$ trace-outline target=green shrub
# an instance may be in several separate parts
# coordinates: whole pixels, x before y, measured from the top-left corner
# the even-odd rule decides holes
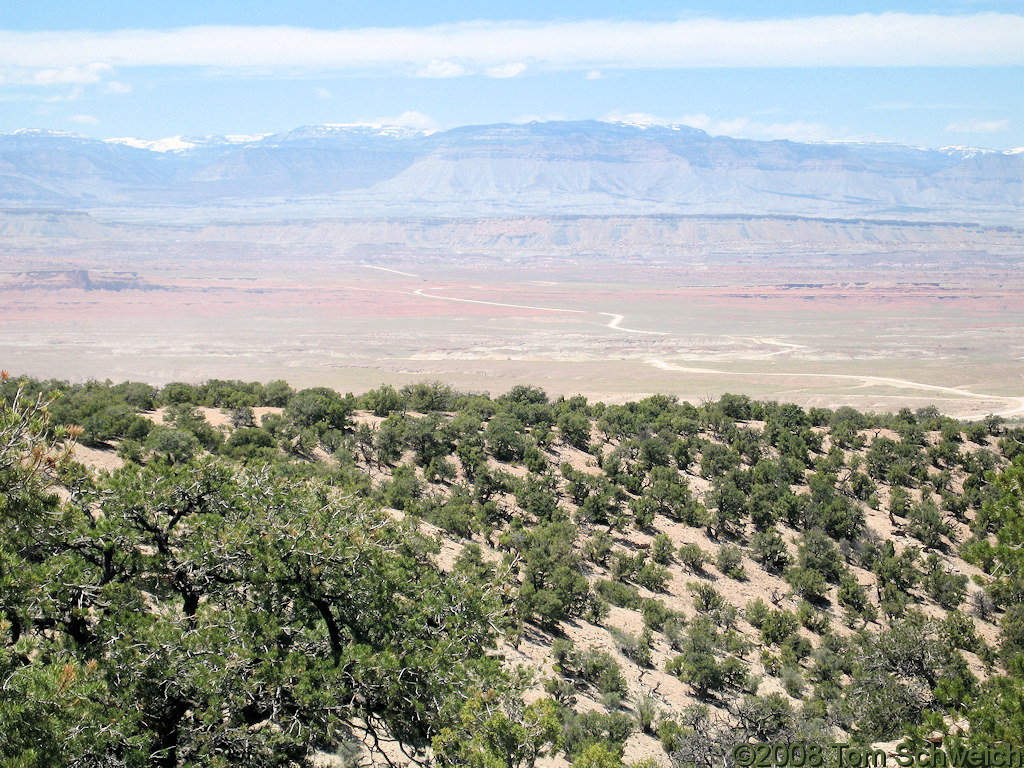
[[[644,565],[636,575],[636,582],[650,591],[659,592],[664,592],[666,589],[671,577],[668,569],[663,566],[653,562],[649,562]]]
[[[818,571],[807,568],[797,567],[789,570],[786,574],[786,578],[796,594],[811,602],[822,602],[826,599],[828,592],[825,577]]]
[[[799,603],[797,610],[797,617],[801,625],[811,631],[817,634],[822,634],[828,631],[830,627],[830,620],[827,614],[819,610],[809,602],[804,600]]]
[[[770,528],[762,532],[755,533],[752,539],[752,544],[754,551],[754,558],[763,564],[768,571],[775,573],[781,573],[790,565],[791,559],[785,542],[776,529]]]
[[[611,574],[614,579],[620,581],[633,580],[636,574],[644,567],[645,561],[645,556],[641,551],[632,556],[624,550],[619,550],[612,555]]]
[[[760,628],[763,641],[767,644],[776,644],[781,645],[785,640],[796,632],[799,625],[798,618],[786,610],[773,610],[765,617]]]
[[[908,524],[907,528],[908,532],[922,543],[927,548],[933,549],[942,547],[945,539],[949,539],[953,534],[952,526],[943,520],[941,513],[930,499],[911,505],[907,513]]]
[[[181,429],[159,425],[152,430],[147,437],[144,444],[147,449],[173,463],[184,463],[199,453],[202,449],[200,442],[191,432]]]
[[[784,688],[789,696],[796,699],[802,698],[802,694],[804,683],[800,669],[796,667],[786,667],[782,672],[781,676]]]
[[[674,552],[674,547],[670,538],[667,534],[660,533],[655,536],[650,549],[650,559],[654,562],[660,565],[667,565],[672,559]]]
[[[642,599],[641,609],[645,627],[655,631],[662,631],[665,622],[677,614],[666,606],[664,602],[658,599]]]
[[[610,603],[619,607],[634,610],[641,607],[641,598],[638,590],[635,586],[616,581],[600,579],[595,582],[594,587],[595,592]]]
[[[737,580],[746,580],[746,574],[742,564],[742,553],[739,547],[735,545],[728,544],[722,546],[719,550],[716,560],[716,565],[721,572],[728,577]]]
[[[646,628],[638,635],[629,632],[614,626],[607,628],[619,652],[641,667],[649,668],[652,662],[651,649],[651,631]]]
[[[962,574],[954,574],[948,571],[942,566],[941,561],[937,555],[933,553],[926,558],[924,565],[924,575],[922,579],[922,585],[929,596],[945,610],[950,611],[959,607],[966,599],[967,576]]]
[[[760,597],[749,603],[745,611],[745,616],[748,622],[757,629],[761,629],[770,614],[772,610]]]
[[[592,685],[601,693],[615,693],[621,695],[625,695],[627,691],[627,685],[625,679],[622,675],[620,666],[613,656],[604,650],[589,648],[575,655],[575,671],[578,676]]]
[[[678,555],[681,563],[692,572],[697,573],[701,573],[707,561],[707,555],[697,543],[689,543],[681,546]]]
[[[637,723],[643,733],[650,734],[654,733],[654,723],[658,716],[658,708],[654,698],[645,694],[638,698],[635,704],[635,708]]]
[[[683,616],[673,616],[666,620],[663,626],[662,631],[672,648],[676,650],[681,650],[685,637],[685,632],[688,624]]]
[[[694,596],[693,600],[694,606],[698,613],[706,615],[719,610],[727,606],[728,604],[724,597],[712,585],[702,582],[693,582],[687,585],[687,586]]]
[[[605,531],[597,531],[589,538],[584,546],[583,553],[585,558],[599,565],[606,565],[612,552],[613,538]]]
[[[606,754],[610,752],[615,759],[621,760],[623,745],[633,731],[633,719],[625,713],[617,712],[606,714],[594,711],[579,713],[567,711],[564,714],[562,737],[562,747],[567,757],[574,761],[578,758],[588,761],[579,763],[590,768],[607,768],[608,764]]]

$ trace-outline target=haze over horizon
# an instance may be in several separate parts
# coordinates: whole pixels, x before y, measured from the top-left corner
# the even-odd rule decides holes
[[[63,0],[39,7],[6,7],[0,14],[0,132],[28,129],[70,130],[92,138],[133,137],[152,140],[175,136],[276,133],[302,125],[376,123],[442,130],[459,126],[540,120],[596,120],[689,125],[717,135],[757,139],[888,141],[926,147],[961,145],[1003,150],[1024,146],[1024,103],[1018,85],[1024,60],[1024,18],[1017,3],[995,1],[846,3],[841,14],[821,15],[816,3],[712,3],[701,0],[667,9],[663,4],[562,3],[556,12],[540,2],[475,4],[470,14],[457,3],[365,5],[308,1],[277,7],[230,2],[209,4],[186,0],[136,6],[126,2],[75,3]]]

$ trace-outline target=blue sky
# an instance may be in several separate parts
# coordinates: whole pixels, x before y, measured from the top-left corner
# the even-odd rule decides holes
[[[1024,147],[1024,1],[954,0],[947,2],[849,2],[827,11],[821,0],[780,2],[586,2],[327,2],[255,3],[250,1],[96,2],[39,0],[0,7],[0,132],[30,127],[72,131],[88,136],[154,139],[178,135],[269,133],[319,123],[393,123],[429,128],[537,119],[607,119],[690,124],[716,134],[761,139],[894,141],[922,146],[970,145],[1001,149]]]

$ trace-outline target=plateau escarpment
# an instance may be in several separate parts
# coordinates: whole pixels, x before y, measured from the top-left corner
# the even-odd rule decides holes
[[[64,134],[22,132],[0,136],[0,204],[11,206],[83,207],[115,214],[161,218],[245,218],[344,216],[488,216],[546,214],[722,214],[863,217],[926,221],[976,221],[1019,225],[1024,189],[1024,157],[1019,153],[956,148],[933,150],[878,144],[802,144],[784,141],[762,142],[711,136],[693,128],[600,123],[594,121],[465,127],[441,133],[384,130],[354,126],[319,127],[241,141],[225,139],[179,140],[159,151],[159,143],[90,140]]]
[[[929,150],[883,145],[737,141],[691,129],[582,122],[468,127],[436,133],[349,126],[322,126],[255,138],[95,141],[67,135],[22,132],[0,138],[0,297],[6,308],[0,352],[7,364],[41,375],[76,377],[117,375],[159,382],[224,374],[260,378],[286,375],[294,383],[407,382],[419,376],[444,376],[465,387],[498,390],[513,376],[538,382],[553,392],[623,398],[665,391],[695,399],[735,389],[816,404],[888,409],[907,398],[962,416],[1011,411],[1019,395],[1024,313],[1021,153],[963,149]],[[100,274],[133,273],[136,281],[106,280],[119,291],[92,291]],[[86,270],[89,282],[61,278]]]

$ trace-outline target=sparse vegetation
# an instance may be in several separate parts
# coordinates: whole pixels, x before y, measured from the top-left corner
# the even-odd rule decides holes
[[[0,763],[21,766],[111,764],[138,766],[205,765],[209,753],[249,765],[303,764],[318,752],[372,754],[389,738],[440,765],[528,766],[544,754],[573,765],[621,765],[627,739],[660,740],[670,764],[687,764],[695,749],[710,755],[730,738],[893,738],[930,728],[943,715],[970,718],[970,742],[1017,738],[1022,720],[1020,671],[1024,653],[1021,509],[1024,459],[999,422],[968,429],[929,411],[877,416],[758,402],[733,395],[697,407],[661,397],[618,407],[549,397],[540,389],[522,386],[499,398],[460,394],[440,383],[381,388],[357,397],[319,388],[295,392],[284,384],[65,385],[4,378],[0,398]],[[119,467],[101,474],[73,461],[73,437],[106,451]],[[503,661],[517,645],[554,665],[542,680]],[[653,692],[670,674],[688,693],[668,704]],[[770,676],[775,694],[754,695]],[[972,580],[959,555],[982,570]],[[764,596],[740,602],[738,589]]]

